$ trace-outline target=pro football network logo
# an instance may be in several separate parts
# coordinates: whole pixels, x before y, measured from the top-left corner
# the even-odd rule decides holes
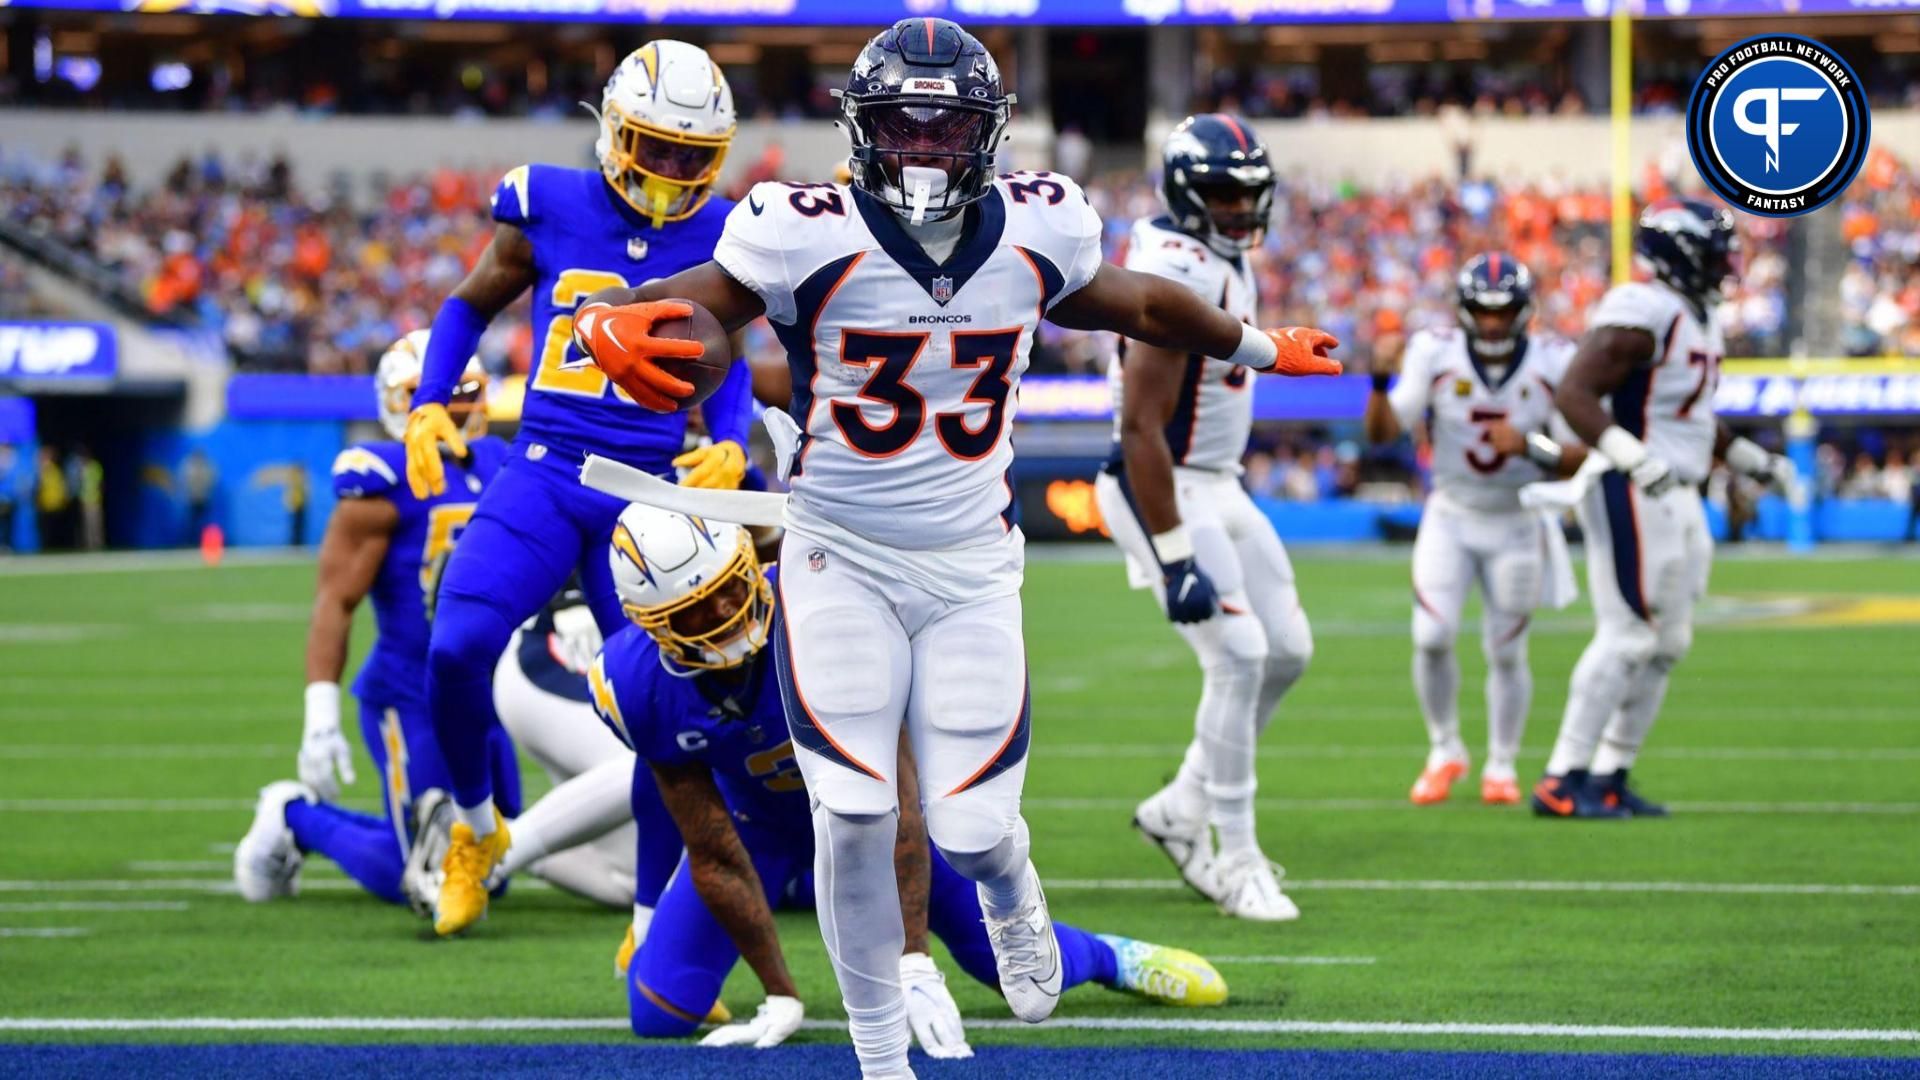
[[[1848,64],[1824,44],[1802,36],[1781,33],[1753,36],[1726,49],[1707,66],[1691,94],[1686,121],[1687,142],[1694,165],[1706,184],[1736,208],[1761,216],[1786,217],[1809,213],[1838,197],[1860,170],[1870,145],[1870,116],[1864,89]]]

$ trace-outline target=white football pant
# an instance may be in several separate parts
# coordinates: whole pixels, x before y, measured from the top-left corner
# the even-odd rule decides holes
[[[1546,772],[1557,777],[1577,768],[1603,775],[1631,767],[1661,705],[1672,668],[1685,656],[1691,644],[1693,604],[1704,595],[1714,549],[1697,489],[1682,485],[1656,498],[1642,494],[1623,473],[1607,472],[1578,508],[1588,556],[1588,582],[1596,617],[1596,633],[1573,671],[1566,713]]]
[[[1252,808],[1256,787],[1255,744],[1287,690],[1301,677],[1314,652],[1310,625],[1301,606],[1290,561],[1269,519],[1255,505],[1234,474],[1178,467],[1174,471],[1178,512],[1193,544],[1197,566],[1212,580],[1221,600],[1221,612],[1201,623],[1173,625],[1197,655],[1204,676],[1194,723],[1195,733],[1175,784],[1180,788],[1201,787],[1224,849],[1253,845]],[[1137,584],[1149,584],[1164,613],[1165,601],[1158,563],[1124,477],[1102,472],[1095,481],[1098,506],[1113,538],[1127,556]]]
[[[1487,662],[1488,748],[1486,773],[1511,777],[1531,701],[1533,688],[1527,649],[1531,612],[1539,605],[1544,587],[1544,527],[1538,514],[1526,511],[1502,513],[1468,509],[1436,491],[1426,503],[1414,546],[1412,569],[1414,600],[1412,615],[1413,681],[1430,740],[1429,767],[1467,759],[1458,716],[1459,665],[1454,643],[1469,592],[1477,582],[1482,592],[1482,650]]]

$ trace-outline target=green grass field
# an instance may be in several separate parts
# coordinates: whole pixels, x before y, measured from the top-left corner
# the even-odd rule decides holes
[[[1407,570],[1402,556],[1297,559],[1319,653],[1261,746],[1261,835],[1305,915],[1276,928],[1226,920],[1174,884],[1168,866],[1127,828],[1131,806],[1170,773],[1189,727],[1199,680],[1190,655],[1112,563],[1036,559],[1025,594],[1036,715],[1027,811],[1056,917],[1087,927],[1178,944],[1220,959],[1233,1001],[1206,1013],[1151,1008],[1095,987],[1067,995],[1061,1017],[1908,1031],[1908,1041],[1730,1041],[1512,1033],[1503,1035],[978,1027],[975,1043],[1439,1047],[1920,1055],[1920,752],[1920,560],[1727,560],[1636,777],[1647,793],[1676,804],[1670,821],[1562,824],[1477,804],[1477,783],[1461,785],[1451,806],[1415,809],[1404,800],[1425,748],[1408,678]],[[75,573],[0,573],[0,1018],[500,1017],[625,1019],[625,995],[608,967],[626,918],[546,889],[516,889],[468,939],[436,942],[421,921],[357,893],[330,866],[309,862],[302,897],[254,907],[225,892],[230,854],[260,784],[291,775],[300,728],[301,658],[311,566],[270,564]],[[1583,609],[1547,616],[1532,640],[1537,692],[1521,774],[1530,781],[1555,733],[1569,670],[1586,637]],[[836,1019],[838,997],[811,915],[782,915],[785,944],[813,1018]],[[433,1039],[435,1033],[63,1033],[16,1025],[0,1039]],[[1483,741],[1477,630],[1463,637],[1463,710],[1471,744]],[[971,1020],[1005,1019],[1005,1007],[988,990],[950,975]],[[459,1033],[460,1040],[623,1040],[618,1031]],[[738,1014],[751,1011],[759,988],[741,968],[724,996]],[[376,783],[364,760],[352,800],[371,807]],[[842,1041],[845,1034],[816,1028],[803,1041]]]

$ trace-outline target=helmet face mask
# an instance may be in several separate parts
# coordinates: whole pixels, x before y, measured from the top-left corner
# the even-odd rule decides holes
[[[419,385],[430,332],[424,329],[411,332],[388,349],[377,363],[375,377],[378,417],[383,428],[395,440],[403,439],[414,395]],[[449,414],[467,438],[475,438],[485,434],[488,422],[485,407],[485,394],[489,378],[476,357],[470,359],[447,405]]]
[[[1457,278],[1456,316],[1475,357],[1504,363],[1522,348],[1532,310],[1533,284],[1529,269],[1512,255],[1495,251],[1473,256],[1462,268]]]
[[[691,216],[707,201],[723,167],[736,126],[732,94],[723,74],[704,51],[683,42],[661,39],[629,54],[608,81],[597,115],[602,129],[594,147],[604,175],[620,199],[649,218],[655,227]]]
[[[772,624],[773,602],[772,588],[762,573],[750,534],[744,528],[634,504],[624,511],[613,535],[609,558],[624,613],[657,643],[662,668],[677,676],[735,668],[747,662],[764,647]]]
[[[871,39],[856,62],[846,89],[835,91],[851,146],[848,165],[851,185],[915,221],[944,218],[985,196],[991,189],[996,151],[1010,116],[1014,96],[1003,93],[997,67],[983,45],[955,24],[942,19],[906,19]]]
[[[1227,114],[1199,114],[1189,117],[1171,131],[1162,147],[1161,199],[1176,226],[1223,256],[1231,259],[1259,244],[1271,215],[1275,182],[1266,147],[1243,121]]]

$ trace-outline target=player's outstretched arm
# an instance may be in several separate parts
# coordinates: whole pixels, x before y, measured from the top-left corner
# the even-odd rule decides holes
[[[1403,429],[1389,395],[1391,380],[1401,372],[1405,339],[1392,342],[1382,342],[1375,352],[1371,375],[1371,389],[1365,405],[1363,420],[1363,436],[1369,444],[1379,445],[1393,442],[1399,438]]]
[[[406,430],[408,484],[417,499],[445,491],[444,469],[439,456],[443,446],[462,457],[467,453],[464,439],[445,406],[491,319],[535,282],[533,246],[523,230],[513,224],[501,223],[473,269],[443,303],[433,322]]]
[[[1339,341],[1322,331],[1298,327],[1264,332],[1241,323],[1179,282],[1157,275],[1132,271],[1102,263],[1089,282],[1054,305],[1046,318],[1068,329],[1111,332],[1179,354],[1198,353],[1263,372],[1286,375],[1330,375],[1342,372],[1340,363],[1326,355]]]
[[[797,998],[797,991],[784,960],[772,914],[761,882],[708,768],[699,763],[653,764],[652,768],[661,797],[683,838],[693,883],[706,908],[723,927],[771,997]]]
[[[764,302],[711,261],[664,279],[655,279],[635,288],[607,288],[590,295],[575,313],[575,341],[582,350],[611,379],[644,407],[668,413],[693,392],[693,385],[670,372],[671,360],[699,357],[702,349],[698,342],[656,337],[652,330],[658,322],[690,316],[689,302],[708,310],[731,336],[765,311]]]
[[[374,584],[398,521],[398,510],[385,498],[340,499],[328,523],[319,553],[317,581],[306,646],[306,689],[303,739],[297,762],[299,778],[325,800],[338,799],[341,782],[354,783],[350,748],[340,729],[340,680],[343,674],[354,613]]]

